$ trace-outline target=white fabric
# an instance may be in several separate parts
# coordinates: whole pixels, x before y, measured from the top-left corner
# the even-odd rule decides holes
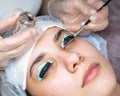
[[[31,49],[30,49],[24,54],[18,58],[16,58],[15,63],[15,68],[17,75],[18,75],[19,83],[22,87],[23,90],[27,89],[26,88],[26,81],[27,69],[30,57],[34,46],[33,45]]]
[[[41,6],[42,0],[0,0],[0,20],[5,17],[17,8],[18,10],[19,8],[24,10],[27,11],[28,11],[34,14],[35,16],[37,14]]]
[[[63,28],[62,22],[57,19],[53,17],[47,16],[48,15],[44,16],[37,17],[37,20],[36,25],[42,27],[42,28],[44,31],[48,28],[50,27],[57,26],[61,28]]]
[[[24,91],[26,88],[26,80],[27,70],[28,64],[34,45],[33,45],[31,49],[26,52],[25,54],[20,57],[15,59],[16,60],[11,61],[9,65],[11,66],[8,67],[6,71],[6,72],[8,75],[10,80],[8,81],[11,82],[13,84],[14,84],[18,83],[22,88]],[[52,17],[46,16],[42,16],[37,18],[36,26],[40,26],[44,31],[48,28],[53,26],[57,26],[62,28],[62,23],[58,20]],[[106,41],[102,40],[103,39],[99,36],[95,34],[93,35],[82,37],[80,37],[89,41],[102,53],[104,54],[102,55],[106,55],[107,54],[106,49]],[[14,67],[9,67],[12,66]]]
[[[16,75],[17,74],[20,86],[22,86],[22,89],[25,90],[26,88],[26,81],[27,69],[29,60],[33,49],[35,44],[34,44],[31,49],[30,49],[23,55],[18,58],[15,59],[15,64],[14,62],[15,66],[14,64],[15,70],[14,75],[15,73],[16,71]],[[50,18],[49,16],[42,16],[39,18],[37,18],[36,26],[40,26],[43,30],[44,31],[48,28],[54,26],[62,27],[62,23],[58,20],[54,18]]]

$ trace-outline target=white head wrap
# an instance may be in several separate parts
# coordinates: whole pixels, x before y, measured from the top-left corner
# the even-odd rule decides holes
[[[9,82],[13,84],[15,83],[19,84],[22,88],[24,91],[26,88],[26,81],[27,69],[30,57],[35,44],[30,48],[30,49],[21,56],[13,60],[11,60],[9,65],[6,70],[6,72]],[[58,20],[52,17],[46,16],[42,16],[37,18],[36,26],[40,26],[44,32],[47,28],[51,27],[56,26],[63,28],[62,27],[62,23]]]
[[[22,89],[25,90],[26,88],[26,80],[27,68],[29,61],[33,48],[35,44],[34,44],[31,49],[28,50],[25,54],[20,57],[16,59],[16,69],[18,70],[16,70],[18,74],[20,82],[22,86]],[[43,32],[48,28],[51,27],[55,26],[62,27],[62,23],[59,23],[61,22],[55,19],[56,18],[51,18],[48,16],[42,16],[38,18],[37,19],[36,26],[40,26],[42,28]]]
[[[16,83],[20,85],[24,91],[26,88],[26,81],[27,69],[29,60],[34,46],[33,44],[32,48],[31,48],[23,55],[19,57],[14,60],[11,60],[11,61],[7,69],[6,68],[6,72],[9,78],[8,77],[9,81],[10,82],[13,84],[17,84]],[[52,17],[48,16],[40,16],[42,17],[38,17],[37,20],[36,25],[41,27],[44,31],[48,28],[50,27],[57,26],[62,28],[62,23],[58,20]],[[100,51],[102,51],[100,52],[104,54],[102,55],[106,55],[106,41],[99,36],[94,34],[86,37],[82,37],[82,38],[87,40],[88,38],[88,42],[89,41]],[[11,76],[9,75],[12,74]]]

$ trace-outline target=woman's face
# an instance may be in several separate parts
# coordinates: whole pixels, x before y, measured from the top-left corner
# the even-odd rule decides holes
[[[81,39],[77,39],[73,40],[70,44],[66,45],[65,45],[67,41],[66,38],[69,34],[68,32],[57,27],[52,27],[45,31],[45,32],[41,38],[38,41],[33,50],[30,60],[27,73],[27,90],[34,96],[109,96],[116,84],[116,81],[113,69],[112,68],[108,61],[98,52],[96,48],[86,41]]]

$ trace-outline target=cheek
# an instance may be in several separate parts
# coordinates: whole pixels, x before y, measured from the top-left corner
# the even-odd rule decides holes
[[[75,78],[71,78],[73,77],[69,74],[65,72],[61,73],[63,72],[59,73],[55,73],[57,74],[52,78],[47,81],[46,82],[46,86],[47,86],[45,90],[47,92],[44,92],[48,94],[44,95],[45,96],[72,96],[74,95],[70,95],[74,93],[75,95],[77,93],[78,87],[76,86],[80,85],[76,83],[74,79]],[[51,89],[53,90],[50,90]]]
[[[66,47],[66,50],[71,50],[75,52],[81,53],[87,56],[94,56],[98,54],[99,54],[98,50],[91,44],[88,42],[83,40],[77,39],[74,41]]]

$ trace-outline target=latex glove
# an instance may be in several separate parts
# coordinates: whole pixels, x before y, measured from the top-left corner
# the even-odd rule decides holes
[[[97,31],[102,30],[107,27],[108,23],[108,7],[103,8],[100,12],[96,13],[99,8],[104,4],[104,2],[100,0],[51,0],[50,2],[49,0],[48,6],[48,10],[49,14],[59,19],[63,22],[64,26],[68,31],[72,31],[74,32],[78,30],[85,22],[86,21],[87,21],[89,17],[91,21],[90,25],[89,23],[88,25],[84,31],[84,33],[82,32],[83,34],[87,34],[87,32],[93,31]]]
[[[22,32],[18,32],[18,33],[6,38],[4,38],[0,37],[0,68],[6,67],[8,63],[8,61],[12,58],[14,58],[21,55],[32,46],[32,45],[38,37],[39,35],[39,31],[40,33],[41,29],[36,27],[37,28],[29,28],[25,30]],[[5,30],[10,27],[14,25],[16,22],[17,18],[21,12],[17,12],[13,13],[11,14],[13,15],[7,16],[8,17],[0,21],[0,32],[4,32],[2,31]]]

